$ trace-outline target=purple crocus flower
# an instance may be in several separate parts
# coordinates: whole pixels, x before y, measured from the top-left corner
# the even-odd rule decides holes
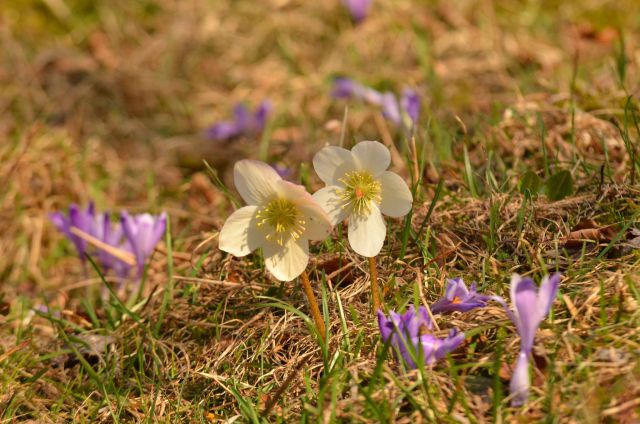
[[[420,98],[418,94],[415,90],[409,88],[405,88],[402,95],[401,102],[401,107],[410,119],[413,126],[418,122],[420,111]]]
[[[385,117],[390,120],[393,124],[398,125],[402,125],[402,113],[396,97],[392,92],[384,92],[382,98],[382,110]]]
[[[520,336],[520,350],[510,385],[510,392],[513,397],[512,405],[517,406],[522,405],[528,397],[530,385],[529,366],[529,361],[536,332],[541,322],[545,319],[549,312],[556,296],[561,278],[561,274],[557,273],[550,277],[546,275],[542,281],[539,290],[532,279],[515,274],[511,277],[511,302],[514,307],[513,312],[507,309],[507,313],[515,325]]]
[[[234,109],[233,114],[233,119],[229,121],[222,121],[211,126],[205,132],[207,137],[214,140],[227,140],[243,136],[254,136],[260,133],[264,128],[272,109],[270,101],[263,101],[256,109],[253,113],[243,104],[237,104]]]
[[[274,168],[274,169],[282,179],[288,179],[293,173],[291,169],[285,166],[277,164],[276,164],[271,166]]]
[[[431,307],[432,314],[439,313],[457,311],[466,312],[478,307],[484,307],[488,301],[492,299],[492,296],[478,294],[476,290],[476,283],[472,283],[468,290],[462,278],[448,279],[444,297],[434,303]]]
[[[389,341],[404,360],[409,368],[414,369],[418,366],[414,360],[415,355],[422,355],[424,364],[429,365],[442,358],[461,344],[464,339],[464,333],[460,333],[455,328],[444,340],[431,335],[432,323],[424,306],[419,306],[417,313],[413,306],[409,306],[405,313],[401,315],[391,310],[388,318],[382,311],[378,311],[378,322],[383,342]]]
[[[332,96],[336,98],[347,99],[355,98],[364,101],[364,102],[378,106],[382,106],[383,102],[383,94],[373,88],[365,86],[362,84],[352,79],[344,77],[339,77],[334,80],[334,84],[332,92]]]
[[[130,243],[124,237],[124,233],[120,222],[113,223],[108,212],[97,215],[94,233],[95,237],[106,244],[115,248],[128,252],[133,253]],[[98,249],[98,259],[103,266],[106,273],[110,269],[114,270],[118,276],[123,277],[127,276],[131,267],[129,264],[114,256],[106,250]]]
[[[72,241],[82,261],[84,261],[87,248],[87,242],[72,232],[71,229],[75,228],[90,235],[94,235],[95,215],[95,210],[93,202],[90,202],[86,210],[82,210],[78,205],[73,204],[69,207],[68,216],[61,212],[53,212],[48,216],[56,228]]]
[[[343,2],[349,10],[354,22],[358,23],[362,22],[367,15],[371,6],[372,0],[343,0]]]
[[[158,243],[165,233],[167,217],[164,212],[157,216],[148,214],[130,215],[125,211],[121,211],[121,221],[123,232],[131,248],[132,252],[135,256],[138,269],[138,276],[142,275],[145,263],[148,258],[153,252],[157,243]]]

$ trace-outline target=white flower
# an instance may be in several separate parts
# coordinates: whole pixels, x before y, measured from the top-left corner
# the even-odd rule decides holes
[[[382,213],[391,217],[401,217],[407,214],[412,206],[412,194],[403,179],[395,173],[386,171],[390,164],[390,152],[384,145],[376,141],[362,141],[353,147],[351,151],[339,147],[329,146],[324,148],[314,156],[313,162],[314,168],[321,179],[327,186],[312,195],[328,214],[333,226],[349,217],[348,230],[348,239],[351,246],[356,253],[366,257],[376,256],[381,250],[386,234],[386,228]]]
[[[238,257],[246,256],[257,248],[262,248],[267,269],[280,281],[292,281],[305,270],[309,259],[308,244],[309,240],[324,240],[329,234],[332,227],[326,214],[304,187],[283,180],[272,167],[264,163],[251,160],[241,160],[234,165],[234,182],[237,190],[248,205],[237,210],[227,219],[219,235],[219,248]]]

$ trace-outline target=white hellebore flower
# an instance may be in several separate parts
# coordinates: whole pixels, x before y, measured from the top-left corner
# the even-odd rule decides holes
[[[386,235],[386,228],[382,213],[391,217],[401,217],[407,214],[412,206],[412,195],[407,185],[401,177],[387,170],[390,164],[390,153],[387,147],[376,141],[361,141],[350,150],[334,146],[325,147],[314,156],[313,165],[316,172],[327,186],[317,192],[313,196],[328,214],[334,225],[349,217],[348,230],[348,240],[353,250],[366,258],[376,256],[382,248]]]
[[[234,182],[237,190],[248,205],[237,210],[227,219],[219,235],[219,248],[238,257],[246,256],[257,248],[262,248],[267,269],[280,281],[290,281],[300,275],[306,268],[309,259],[308,240],[324,240],[329,234],[332,227],[326,214],[304,187],[283,180],[272,167],[262,162],[251,160],[241,160],[234,165]]]

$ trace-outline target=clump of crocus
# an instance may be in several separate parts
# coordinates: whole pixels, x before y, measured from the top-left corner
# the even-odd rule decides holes
[[[381,334],[382,341],[390,344],[404,361],[409,368],[414,369],[421,363],[425,365],[430,365],[444,357],[459,346],[464,340],[464,334],[456,329],[452,329],[449,335],[445,339],[438,338],[431,333],[433,325],[424,306],[420,306],[417,311],[410,305],[405,313],[401,314],[391,311],[388,317],[378,309],[378,323]]]
[[[396,95],[390,91],[382,92],[366,86],[350,78],[340,77],[335,80],[332,95],[336,98],[349,99],[353,98],[381,108],[384,116],[395,125],[400,126],[408,130],[417,124],[420,112],[420,98],[418,94],[415,90],[409,88],[405,88],[399,102]]]
[[[405,216],[411,208],[413,200],[412,195],[404,180],[396,174],[387,170],[390,164],[390,153],[387,147],[376,141],[362,141],[354,146],[351,151],[335,146],[329,146],[324,148],[313,157],[314,168],[319,177],[327,186],[316,192],[313,196],[327,213],[333,226],[348,218],[348,239],[352,248],[356,253],[369,258],[370,276],[372,295],[372,311],[380,309],[380,297],[377,285],[377,272],[374,258],[380,251],[386,237],[386,226],[382,214],[397,218]]]
[[[479,294],[476,289],[476,283],[472,283],[468,290],[462,278],[448,279],[444,297],[433,304],[430,308],[433,313],[454,312],[452,311],[466,312],[476,308],[486,306],[487,302],[495,297]]]
[[[103,267],[103,271],[113,270],[119,276],[124,278],[129,275],[131,267],[135,264],[138,271],[137,277],[141,277],[145,263],[164,234],[166,227],[166,213],[156,216],[145,214],[131,216],[123,210],[121,217],[121,222],[112,222],[108,212],[100,213],[96,212],[92,202],[84,211],[74,203],[70,206],[68,216],[61,212],[54,212],[49,216],[55,226],[73,242],[80,257],[84,261],[85,255],[94,252],[98,263]]]
[[[265,127],[267,119],[272,109],[271,103],[267,101],[263,101],[255,110],[253,113],[243,104],[236,105],[233,112],[233,119],[228,121],[222,121],[215,124],[210,127],[205,131],[205,135],[209,138],[215,140],[228,140],[242,136],[247,136],[252,137],[261,133]]]
[[[507,314],[515,325],[520,336],[520,350],[510,385],[510,392],[512,396],[512,405],[517,406],[522,405],[528,398],[530,386],[529,362],[536,332],[540,324],[549,313],[553,302],[556,296],[561,277],[559,272],[550,277],[545,275],[538,290],[533,280],[516,274],[512,275],[510,288],[513,311],[507,309]]]
[[[373,0],[343,0],[343,2],[348,9],[354,22],[359,23],[365,19],[368,14],[372,1]]]

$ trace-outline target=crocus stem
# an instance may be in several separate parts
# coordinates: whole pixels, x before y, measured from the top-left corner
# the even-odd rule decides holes
[[[321,336],[322,340],[326,340],[326,331],[324,321],[310,282],[309,277],[306,271],[302,272],[301,277],[302,285],[309,303],[312,316],[315,322],[316,327]]]
[[[378,283],[377,280],[377,270],[375,257],[369,257],[370,279],[371,284],[372,302],[372,307],[374,316],[381,307],[381,304]]]

